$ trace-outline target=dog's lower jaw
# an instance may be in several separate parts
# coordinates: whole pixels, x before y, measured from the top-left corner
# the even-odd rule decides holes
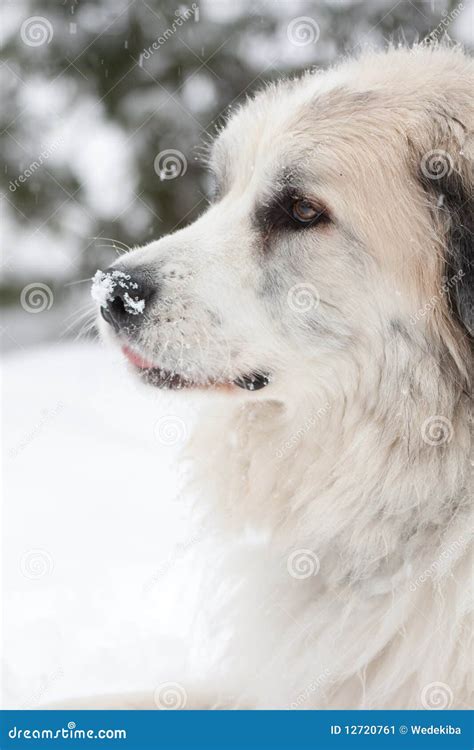
[[[151,360],[127,343],[120,346],[125,358],[144,382],[157,387],[172,390],[200,388],[229,389],[235,386],[251,392],[258,391],[268,386],[271,380],[270,375],[262,372],[257,372],[239,376],[233,379],[229,377],[225,378],[212,376],[199,378],[183,374],[174,369],[166,369],[155,364]]]

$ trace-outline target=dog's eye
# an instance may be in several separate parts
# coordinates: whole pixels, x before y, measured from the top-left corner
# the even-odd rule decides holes
[[[317,201],[298,197],[293,191],[285,195],[281,195],[271,202],[261,205],[257,210],[256,214],[257,224],[267,236],[272,231],[295,231],[331,223],[331,215],[325,206]]]
[[[291,210],[293,218],[300,224],[305,225],[313,224],[323,218],[327,218],[325,212],[319,207],[313,205],[308,201],[303,199],[299,199],[293,202]]]

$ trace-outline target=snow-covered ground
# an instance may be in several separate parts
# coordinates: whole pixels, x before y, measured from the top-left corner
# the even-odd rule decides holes
[[[183,400],[136,384],[115,354],[95,343],[78,343],[34,349],[8,357],[4,367],[4,499],[3,503],[4,623],[4,656],[3,697],[5,707],[39,707],[58,700],[106,692],[149,690],[151,696],[158,683],[179,679],[193,595],[193,584],[186,575],[187,595],[180,570],[183,551],[195,542],[186,520],[186,506],[180,494],[182,475],[177,457],[196,413]]]

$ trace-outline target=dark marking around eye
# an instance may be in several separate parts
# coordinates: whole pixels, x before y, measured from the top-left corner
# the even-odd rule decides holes
[[[326,208],[321,205],[319,206],[312,201],[310,201],[297,191],[288,189],[271,199],[268,203],[264,203],[259,206],[255,213],[255,221],[258,229],[267,235],[272,231],[285,230],[302,231],[321,224],[326,224],[330,222],[330,218]],[[293,208],[296,202],[305,202],[310,203],[317,211],[313,219],[304,222],[296,218]]]

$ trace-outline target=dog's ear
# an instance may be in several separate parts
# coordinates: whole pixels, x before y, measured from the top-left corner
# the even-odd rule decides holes
[[[445,279],[442,287],[447,297],[450,310],[452,315],[470,337],[474,340],[474,186],[473,177],[474,133],[467,133],[467,128],[458,119],[444,122],[444,127],[437,127],[432,149],[425,152],[419,161],[418,173],[423,186],[430,201],[430,205],[440,236],[444,254],[444,273]]]

